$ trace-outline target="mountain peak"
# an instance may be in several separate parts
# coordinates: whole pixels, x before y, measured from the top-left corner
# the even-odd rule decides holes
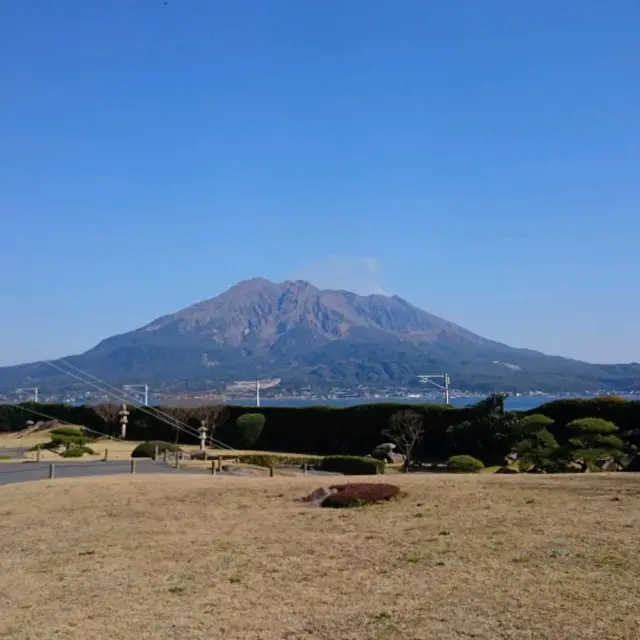
[[[555,384],[554,391],[570,389],[567,379],[585,390],[588,379],[598,388],[632,388],[640,382],[640,367],[604,367],[553,357],[487,340],[453,323],[422,310],[397,295],[374,294],[363,296],[347,291],[320,289],[302,279],[274,282],[264,278],[253,278],[237,283],[219,295],[157,319],[142,328],[105,340],[73,361],[79,367],[118,384],[130,383],[134,378],[155,384],[181,384],[193,389],[215,387],[227,381],[273,376],[299,386],[320,385],[373,388],[415,384],[419,374],[447,371],[459,388],[490,390],[540,390]],[[30,387],[52,377],[51,367],[35,364],[0,371],[0,383]]]
[[[201,302],[159,319],[141,329],[147,333],[160,331],[177,335],[183,341],[187,335],[199,341],[246,349],[253,353],[268,354],[275,345],[293,331],[298,335],[307,334],[311,343],[322,341],[376,334],[378,339],[398,339],[431,342],[444,330],[462,339],[476,341],[482,339],[455,325],[419,309],[398,297],[375,294],[361,296],[348,291],[319,289],[305,280],[288,280],[278,283],[262,278],[254,278],[240,282],[214,298]]]

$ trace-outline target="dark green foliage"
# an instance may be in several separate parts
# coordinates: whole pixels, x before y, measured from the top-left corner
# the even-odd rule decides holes
[[[373,450],[380,442],[380,432],[388,426],[391,415],[401,410],[411,409],[423,415],[429,430],[413,454],[416,459],[430,458],[444,461],[451,453],[447,428],[462,421],[473,412],[471,408],[457,408],[442,404],[373,403],[346,407],[311,406],[307,407],[269,406],[261,407],[260,412],[267,419],[260,440],[260,449],[271,451],[325,455],[345,454],[356,455]],[[129,440],[155,440],[172,442],[176,436],[174,426],[145,413],[139,408],[131,406],[127,434]],[[38,410],[63,422],[83,425],[98,432],[112,434],[114,429],[97,415],[92,405],[77,407],[59,404],[41,404]],[[234,446],[237,418],[244,414],[253,412],[255,408],[229,404],[226,419],[216,429],[216,438],[226,444]],[[17,431],[24,428],[26,420],[33,416],[14,405],[2,405],[0,409],[0,427],[5,431]],[[198,444],[197,436],[180,430],[179,442],[185,444]],[[172,412],[170,407],[160,407],[166,411]]]
[[[91,455],[95,455],[96,452],[88,446],[79,445],[75,445],[66,450],[60,453],[61,457],[66,458],[78,458],[85,454]]]
[[[306,463],[311,465],[317,463],[319,459],[312,457],[297,457],[282,455],[256,454],[252,454],[250,455],[243,455],[238,458],[241,463],[269,468],[277,466],[298,466]]]
[[[522,420],[520,426],[521,440],[515,445],[514,450],[518,457],[518,465],[521,471],[537,470],[550,472],[559,471],[557,457],[559,446],[555,438],[549,429],[553,428],[554,423],[552,419],[540,414],[531,414]]]
[[[616,433],[619,429],[614,423],[598,418],[589,417],[589,418],[578,419],[571,422],[566,427],[573,433],[579,434],[586,439],[592,435],[602,435]]]
[[[621,432],[638,429],[640,425],[640,400],[629,400],[613,396],[605,396],[593,398],[560,400],[544,404],[532,410],[526,412],[522,415],[542,414],[554,420],[554,434],[560,444],[564,443],[570,435],[566,427],[572,421],[584,418],[599,418],[613,423],[618,426]],[[640,433],[637,441],[640,445]]]
[[[93,454],[93,450],[86,445],[94,439],[87,436],[84,428],[63,425],[52,429],[49,433],[51,438],[50,442],[43,444],[42,448],[58,453],[63,457],[80,457],[86,453]]]
[[[385,469],[385,463],[381,461],[371,458],[352,456],[329,456],[322,459],[317,468],[324,471],[340,473],[347,475],[372,475],[383,474]]]
[[[266,420],[264,415],[260,413],[245,413],[237,418],[236,423],[236,429],[233,435],[232,446],[239,449],[252,449],[256,448],[261,436]]]
[[[284,464],[279,456],[264,454],[254,454],[250,455],[244,455],[239,457],[238,459],[240,463],[257,466],[268,468]]]
[[[49,431],[51,436],[61,437],[76,438],[88,437],[82,427],[73,426],[69,425],[62,425],[54,428]]]
[[[573,464],[578,466],[581,471],[594,470],[600,470],[604,461],[611,460],[621,463],[624,443],[616,434],[619,428],[613,423],[599,418],[582,418],[571,422],[566,426],[571,436],[561,449],[561,458],[566,464],[568,468]]]
[[[504,401],[507,394],[493,394],[483,401],[470,408],[467,419],[449,428],[448,433],[451,440],[450,453],[472,456],[480,460],[487,466],[503,465],[507,455],[513,448],[519,438],[522,418],[518,413],[504,411]]]
[[[363,506],[389,500],[395,497],[399,494],[400,490],[396,485],[377,483],[351,483],[342,485],[334,485],[329,487],[330,490],[335,492],[328,496],[322,501],[321,506],[325,508],[350,508]]]
[[[469,455],[457,455],[449,458],[446,463],[448,471],[455,473],[474,473],[482,470],[485,466],[481,461]]]
[[[522,420],[521,425],[523,430],[534,432],[543,429],[550,429],[554,424],[554,420],[543,414],[531,414],[525,416]]]
[[[135,447],[131,454],[131,458],[153,458],[157,449],[159,455],[163,454],[165,451],[172,452],[178,452],[182,451],[181,447],[173,443],[161,441],[148,441],[142,443]]]
[[[267,419],[259,439],[260,450],[327,455],[358,455],[371,451],[381,442],[380,433],[389,426],[390,417],[399,411],[410,410],[423,415],[426,432],[413,451],[414,460],[425,462],[443,462],[453,455],[464,454],[472,455],[490,466],[504,464],[504,459],[524,437],[518,425],[520,418],[537,414],[554,420],[547,430],[563,448],[574,435],[566,426],[574,420],[584,418],[600,418],[614,423],[621,429],[617,435],[625,442],[624,455],[633,455],[635,446],[640,446],[640,402],[609,397],[590,399],[559,400],[522,413],[502,412],[500,396],[493,396],[488,400],[469,407],[459,408],[441,404],[374,403],[345,407],[260,407],[260,413]],[[24,428],[27,420],[35,418],[28,410],[29,406],[64,423],[83,425],[98,432],[112,434],[117,427],[100,417],[93,406],[72,406],[60,404],[0,405],[0,431],[18,431]],[[176,436],[174,427],[135,407],[129,407],[130,414],[127,436],[130,440],[172,442]],[[241,415],[254,412],[256,408],[229,405],[228,414],[216,430],[215,438],[233,446],[237,429],[236,421]],[[185,444],[197,444],[198,436],[180,431],[179,442]],[[192,427],[197,423],[190,419]]]

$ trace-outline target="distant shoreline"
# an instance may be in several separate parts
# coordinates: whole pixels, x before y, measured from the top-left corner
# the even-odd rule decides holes
[[[311,399],[291,397],[293,398],[261,398],[259,407],[280,406],[300,407],[321,405],[328,406],[343,407],[367,404],[390,403],[415,404],[436,403],[444,403],[443,397],[423,397],[355,398],[315,398]],[[546,403],[560,400],[581,399],[588,399],[603,396],[593,395],[548,395],[510,396],[505,403],[506,409],[517,410],[529,410]],[[473,405],[487,396],[455,396],[450,399],[450,404],[459,407]],[[245,397],[243,398],[228,398],[225,402],[229,404],[247,406],[256,406],[256,397]],[[640,396],[626,395],[618,396],[631,400],[640,400]]]

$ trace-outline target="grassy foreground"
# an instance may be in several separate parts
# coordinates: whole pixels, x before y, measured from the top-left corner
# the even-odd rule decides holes
[[[638,630],[640,553],[636,535],[640,525],[640,480],[633,474],[554,476],[393,476],[408,495],[393,503],[354,510],[326,510],[293,502],[322,484],[318,477],[247,479],[202,476],[121,476],[35,482],[1,488],[0,513],[3,531],[0,569],[4,578],[0,638],[88,638],[279,639],[456,639],[469,638],[548,639],[635,638]],[[380,475],[366,481],[385,481]]]
[[[95,455],[84,455],[80,458],[74,458],[73,462],[87,462],[103,460],[106,448],[109,460],[130,460],[132,451],[142,442],[138,441],[123,441],[106,438],[102,438],[87,444],[95,451]],[[43,445],[50,441],[50,430],[43,430],[23,436],[19,433],[12,433],[0,434],[0,450],[19,448],[29,449],[38,445]],[[250,455],[266,455],[276,458],[284,458],[291,460],[321,459],[321,456],[303,454],[270,452],[251,450],[215,449],[208,447],[206,455],[230,459]],[[41,449],[40,454],[40,460],[49,462],[64,461],[57,453]],[[32,461],[36,459],[37,455],[35,451],[28,451],[20,458],[9,460],[0,460],[0,462],[15,462]],[[181,444],[181,448],[186,453],[192,453],[200,450],[198,445],[187,445]],[[210,463],[204,465],[200,463],[185,463],[180,466],[209,466]]]

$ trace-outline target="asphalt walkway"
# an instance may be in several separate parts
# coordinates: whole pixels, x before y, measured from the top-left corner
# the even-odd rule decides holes
[[[123,461],[109,461],[73,462],[63,461],[54,463],[55,478],[68,478],[88,476],[98,476],[131,473],[131,461],[125,460]],[[50,462],[25,462],[23,463],[8,463],[0,465],[0,485],[48,479],[50,472]],[[197,474],[210,473],[210,470],[196,469],[176,469],[163,463],[145,459],[136,461],[135,473],[160,473]],[[225,476],[230,474],[222,472]]]
[[[131,460],[102,461],[80,462],[62,460],[54,463],[55,478],[70,478],[92,476],[116,475],[126,473],[131,473]],[[0,464],[0,486],[15,483],[50,479],[51,462],[23,462],[21,463],[12,463]],[[178,469],[162,461],[156,461],[145,459],[136,459],[135,474],[162,473],[211,475],[211,470],[203,468],[182,468]],[[240,469],[221,471],[219,475],[229,476],[252,477],[253,473]],[[317,476],[335,476],[340,474],[309,470],[307,474]]]

